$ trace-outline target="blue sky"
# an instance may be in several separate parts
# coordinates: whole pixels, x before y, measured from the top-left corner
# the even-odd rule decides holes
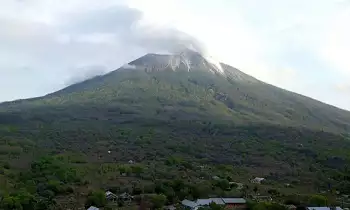
[[[176,50],[179,43],[201,42],[205,50],[217,59],[236,67],[268,83],[350,110],[350,26],[350,0],[267,0],[263,1],[257,0],[124,0],[71,0],[67,1],[49,0],[3,0],[0,9],[0,101],[39,96],[59,89],[77,81],[110,71],[148,52],[160,52]]]

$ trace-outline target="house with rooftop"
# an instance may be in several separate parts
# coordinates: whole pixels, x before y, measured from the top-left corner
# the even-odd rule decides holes
[[[185,199],[185,201],[184,199],[181,203],[185,209],[188,209],[193,210],[198,209],[197,206],[198,208],[198,204],[196,202]]]
[[[106,193],[105,191],[106,199],[109,201],[117,201],[118,200],[118,196],[113,193],[109,191],[107,191]]]
[[[242,198],[209,198],[207,199],[197,199],[196,201],[184,200],[181,202],[182,204],[186,209],[195,210],[200,209],[198,208],[208,206],[212,203],[216,203],[214,204],[225,206],[226,209],[244,209],[247,207],[246,204],[246,200]]]
[[[223,198],[209,198],[207,199],[197,199],[196,203],[197,203],[198,206],[208,206],[212,203],[214,203],[218,205],[225,205],[225,204],[222,199]]]
[[[261,182],[265,180],[265,178],[257,177],[256,177],[250,181],[252,182],[250,183],[261,184]]]
[[[241,198],[222,198],[223,201],[225,205],[225,208],[230,209],[243,209],[247,208],[246,201],[245,199]]]
[[[307,210],[344,210],[340,207],[306,207]]]

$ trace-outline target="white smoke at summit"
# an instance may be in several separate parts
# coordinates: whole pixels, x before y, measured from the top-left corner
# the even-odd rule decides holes
[[[39,96],[55,91],[75,82],[90,78],[105,72],[114,70],[135,59],[149,53],[172,53],[177,54],[187,49],[197,52],[220,68],[216,62],[211,61],[208,51],[203,43],[191,36],[169,25],[160,25],[149,23],[144,15],[140,10],[134,9],[122,4],[107,0],[100,3],[88,0],[84,1],[76,0],[71,4],[59,4],[53,7],[57,2],[53,0],[41,1],[5,1],[0,9],[0,28],[4,29],[0,36],[0,70],[3,75],[0,79],[0,89],[10,89],[16,92],[1,95],[0,101]],[[11,78],[16,81],[15,75],[22,74],[23,69],[27,69],[31,76],[26,79],[26,86],[22,88],[16,83],[8,83],[5,78]],[[103,71],[96,70],[95,66],[103,66]],[[45,9],[45,15],[41,12]]]
[[[217,68],[221,70],[220,63],[215,61],[210,55],[209,51],[204,44],[197,39],[175,28],[164,25],[159,26],[148,22],[142,13],[138,10],[124,6],[118,6],[113,8],[102,9],[79,13],[78,14],[74,13],[67,23],[67,26],[63,27],[68,33],[66,34],[73,40],[83,40],[86,42],[102,42],[111,43],[116,42],[125,46],[125,50],[129,50],[133,48],[137,48],[146,53],[165,53],[178,54],[189,49],[199,53]]]

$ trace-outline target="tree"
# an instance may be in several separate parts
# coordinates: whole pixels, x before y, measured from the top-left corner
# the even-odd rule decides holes
[[[210,202],[210,206],[209,204],[211,210],[223,210],[224,208],[224,206],[219,205],[213,202],[211,204]]]
[[[87,201],[86,206],[92,206],[101,207],[105,206],[107,202],[106,198],[105,193],[104,191],[99,190],[91,193],[90,194],[88,197]]]
[[[20,204],[19,200],[12,196],[4,196],[4,197],[1,202],[1,205],[2,209],[7,210],[11,210],[15,209],[17,210],[21,210],[23,209],[21,204]]]
[[[179,179],[177,179],[173,181],[171,185],[174,190],[174,191],[178,192],[185,188],[185,184],[183,180]]]
[[[10,169],[10,164],[7,162],[5,162],[3,166],[5,169]]]
[[[279,194],[278,190],[274,189],[269,189],[268,192],[270,195],[275,196],[279,195]]]
[[[30,194],[30,193],[23,189],[21,189],[15,196],[17,201],[20,203],[23,208],[23,209],[28,210],[33,210],[35,207],[36,202],[35,199],[34,195]]]
[[[319,206],[317,207],[323,206],[327,206],[328,202],[327,198],[325,196],[319,195],[312,195],[309,199],[308,203],[310,204],[308,205]]]
[[[226,189],[230,188],[230,186],[229,182],[225,179],[220,179],[219,181],[218,179],[215,183],[215,186],[218,187],[223,190],[228,190]]]
[[[153,208],[153,209],[157,209],[162,208],[165,204],[167,200],[166,196],[162,194],[158,194],[160,195],[154,195],[151,197],[151,201]]]
[[[254,186],[253,190],[256,194],[258,190],[258,187],[256,186]]]
[[[136,166],[132,166],[131,169],[132,173],[133,173],[138,176],[140,176],[144,169],[139,165],[134,165]]]
[[[252,210],[286,210],[286,207],[282,205],[277,203],[261,202],[259,203],[254,204],[256,205],[252,205]]]
[[[208,196],[208,195],[211,191],[210,187],[210,183],[203,182],[201,183],[197,183],[199,184],[191,185],[189,188],[191,196],[192,194],[193,199],[197,199],[199,198]]]
[[[141,186],[137,185],[139,186],[134,186],[132,190],[132,194],[137,195],[143,194],[142,193],[143,191]]]

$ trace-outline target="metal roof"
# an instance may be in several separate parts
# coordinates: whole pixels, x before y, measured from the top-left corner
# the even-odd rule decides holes
[[[225,204],[222,199],[223,198],[208,198],[212,201],[211,202],[221,205],[224,205]]]
[[[104,194],[106,194],[106,196],[113,194],[112,192],[108,191]]]
[[[234,203],[239,204],[245,204],[246,202],[246,200],[242,198],[222,198],[223,202],[226,204]]]
[[[188,200],[184,199],[186,200],[184,200],[180,203],[183,203],[181,204],[188,207],[193,208],[197,206],[198,206],[198,204],[192,201]]]
[[[307,207],[308,210],[333,210],[329,207]],[[336,207],[336,210],[342,210],[342,208],[340,207]]]
[[[92,206],[91,206],[86,210],[99,210],[99,208]]]
[[[194,208],[200,206],[207,206],[211,204],[209,203],[215,203],[219,205],[232,204],[245,204],[246,202],[246,200],[242,198],[210,198],[206,199],[197,199],[196,202],[188,200],[183,200],[181,203],[185,206],[192,208]],[[317,210],[327,210],[325,209],[314,209]],[[338,209],[336,210],[340,210],[342,209]]]
[[[210,204],[211,203],[215,203],[219,205],[223,205],[225,204],[222,199],[223,198],[209,198],[207,199],[199,199],[195,202],[200,206],[205,206]]]

